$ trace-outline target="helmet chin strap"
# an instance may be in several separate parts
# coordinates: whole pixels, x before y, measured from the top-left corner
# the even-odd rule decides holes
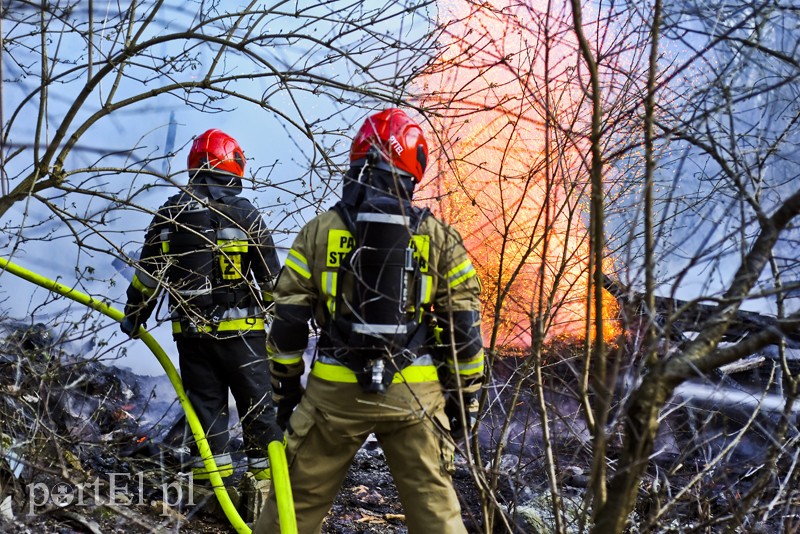
[[[375,165],[383,159],[378,148],[374,146],[371,146],[366,155],[367,164],[374,167]]]

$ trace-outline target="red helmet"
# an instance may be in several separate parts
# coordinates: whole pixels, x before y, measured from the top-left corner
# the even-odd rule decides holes
[[[367,118],[354,139],[350,154],[351,166],[358,166],[360,161],[376,155],[378,159],[377,163],[369,162],[376,167],[395,172],[410,175],[417,184],[421,181],[427,164],[428,147],[421,128],[401,110],[396,108],[389,108]]]
[[[204,170],[232,174],[241,178],[244,174],[245,164],[245,159],[242,149],[236,140],[232,137],[218,129],[209,129],[195,139],[187,159],[188,171],[193,172]]]

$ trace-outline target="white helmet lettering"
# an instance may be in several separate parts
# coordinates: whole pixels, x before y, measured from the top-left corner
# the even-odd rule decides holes
[[[393,134],[389,139],[389,143],[390,145],[397,154],[398,156],[401,155],[404,149],[403,147]]]

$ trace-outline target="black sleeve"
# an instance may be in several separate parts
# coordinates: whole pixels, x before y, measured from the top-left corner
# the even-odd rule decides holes
[[[309,332],[309,322],[312,317],[312,310],[306,306],[286,304],[276,304],[275,315],[270,333],[269,342],[273,345],[276,352],[292,352],[303,351],[308,344]]]
[[[144,243],[138,260],[135,264],[135,272],[134,277],[126,292],[127,301],[124,310],[125,314],[138,323],[144,323],[151,315],[157,302],[157,296],[160,285],[160,279],[164,274],[164,260],[161,249],[161,238],[160,234],[168,218],[167,214],[167,206],[166,204],[159,209],[146,230]]]

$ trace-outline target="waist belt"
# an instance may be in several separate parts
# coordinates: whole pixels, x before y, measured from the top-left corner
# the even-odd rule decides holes
[[[224,319],[214,324],[197,324],[185,319],[172,322],[172,334],[211,334],[219,332],[229,332],[263,331],[265,327],[264,319],[253,317],[248,318],[236,319]]]
[[[437,368],[430,355],[424,355],[415,359],[412,363],[393,375],[391,383],[412,383],[435,382],[439,380]],[[359,382],[356,372],[346,366],[334,358],[327,356],[320,356],[311,369],[311,375],[330,382],[353,383]]]

